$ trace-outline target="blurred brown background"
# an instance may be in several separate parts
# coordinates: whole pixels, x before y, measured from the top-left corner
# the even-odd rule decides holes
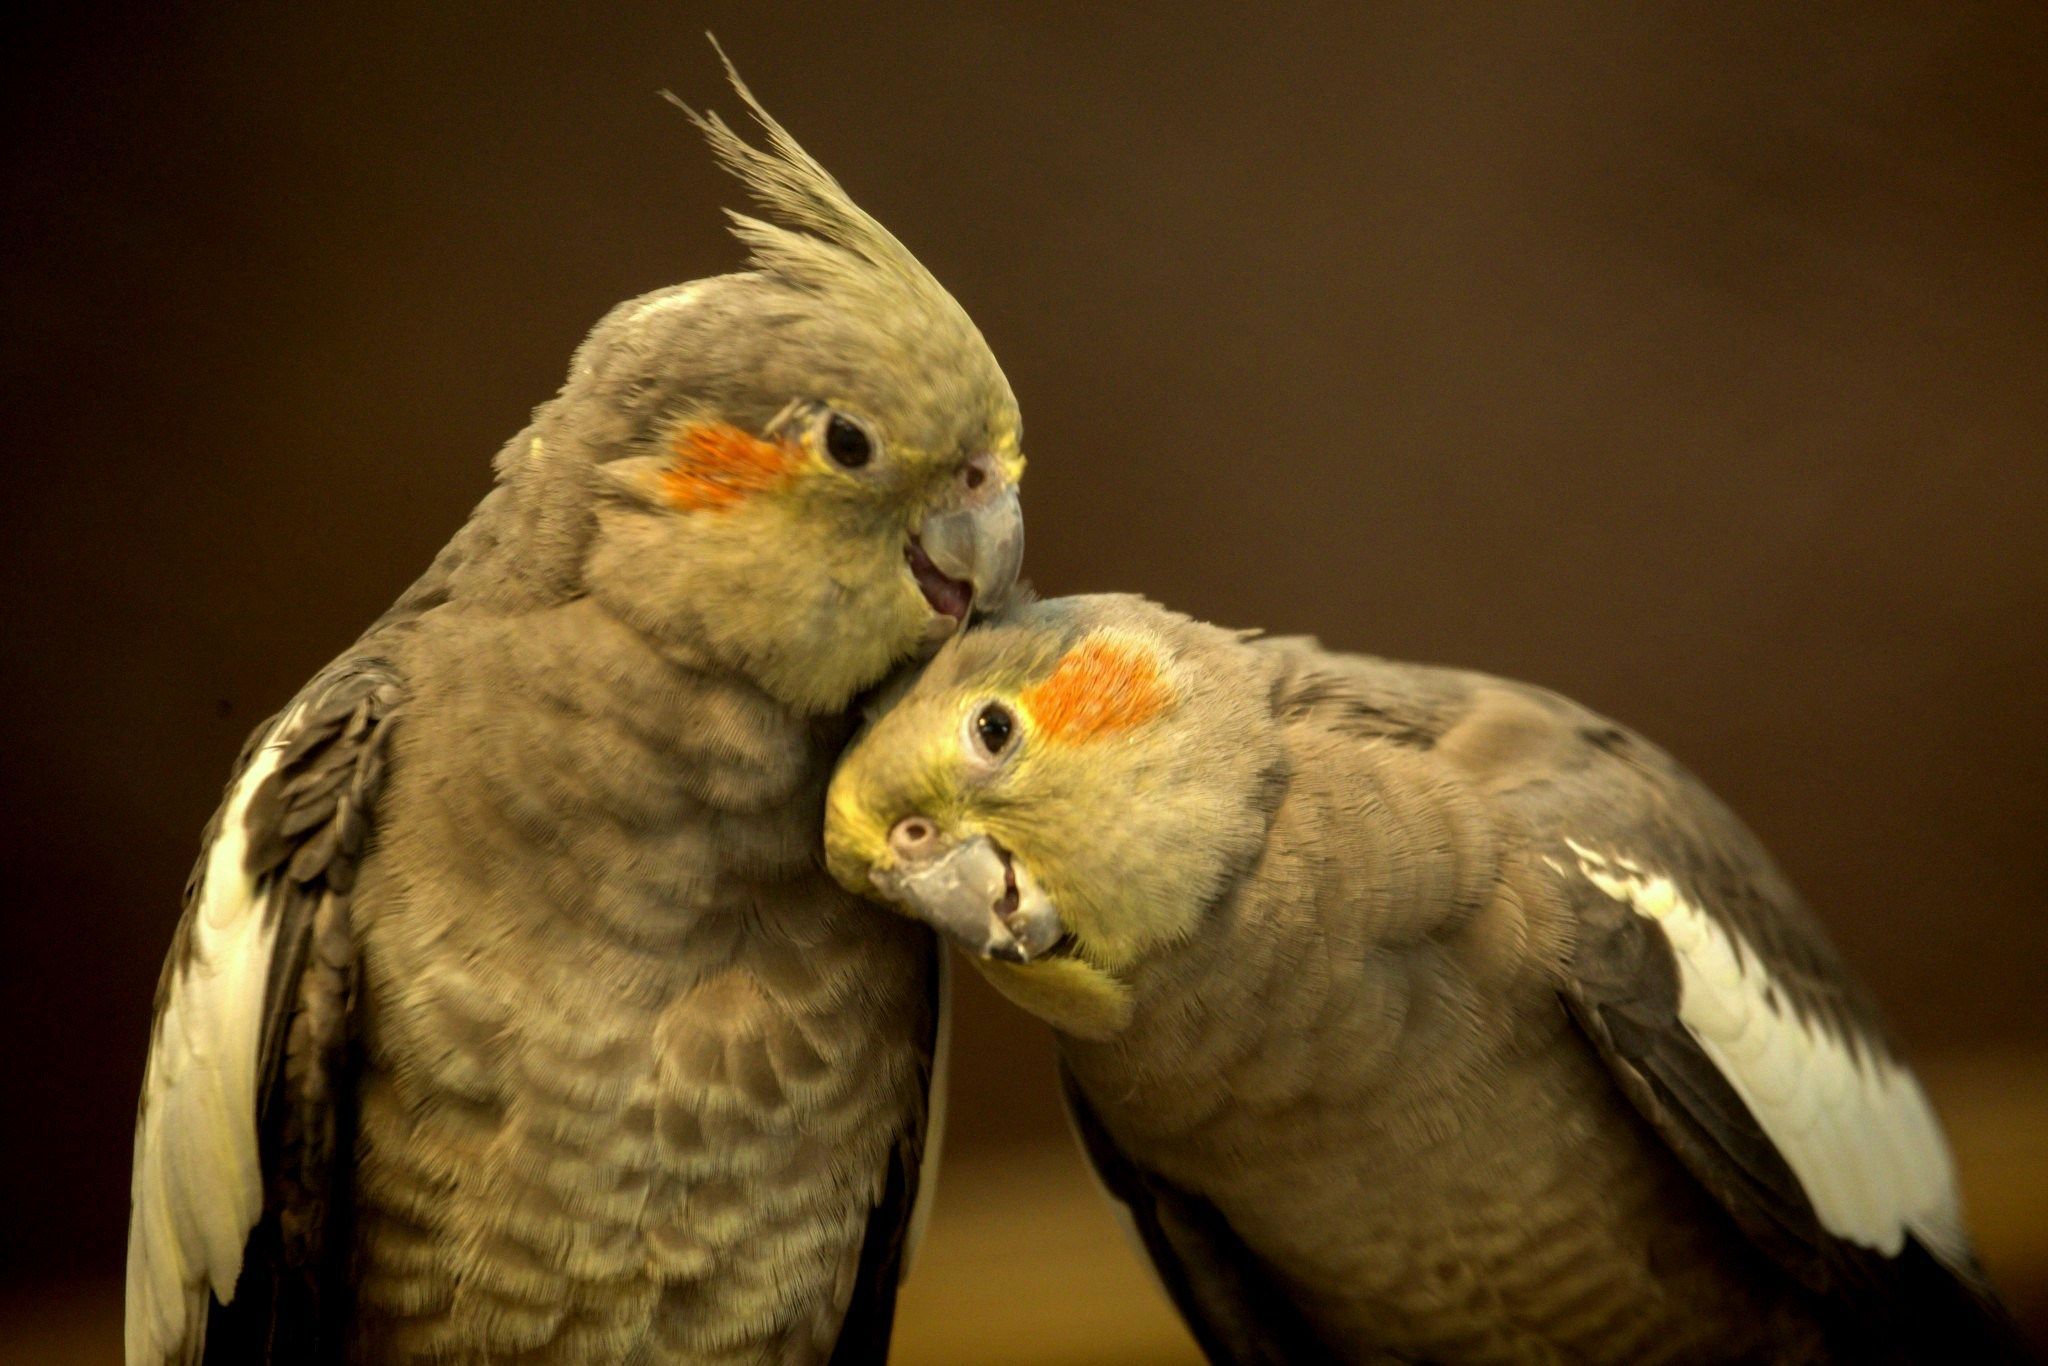
[[[715,208],[738,198],[657,88],[730,110],[701,30],[715,28],[773,110],[956,291],[1002,356],[1027,412],[1032,575],[1045,592],[1135,588],[1202,616],[1543,681],[1640,727],[1688,760],[1764,835],[1885,1000],[1949,1118],[1988,1258],[2036,1323],[2048,1318],[2048,820],[2048,7],[1992,5],[970,7],[253,5],[69,7],[15,23],[6,72],[4,610],[0,1198],[0,1356],[112,1360],[132,1109],[153,982],[196,840],[242,736],[410,581],[487,486],[489,455],[555,387],[579,335],[613,300],[738,262]],[[1065,1151],[1040,1032],[967,980],[940,1223],[905,1307],[902,1360],[1188,1360]]]

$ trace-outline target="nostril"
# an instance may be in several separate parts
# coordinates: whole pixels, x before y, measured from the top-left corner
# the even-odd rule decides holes
[[[936,828],[932,822],[920,816],[910,816],[899,821],[890,832],[889,843],[898,854],[913,855],[927,848],[936,837]]]
[[[963,469],[962,476],[965,487],[970,491],[979,489],[986,480],[987,474],[984,468],[978,464],[970,464]]]

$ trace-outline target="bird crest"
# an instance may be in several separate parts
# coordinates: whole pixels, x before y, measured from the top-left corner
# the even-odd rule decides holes
[[[767,217],[727,209],[735,235],[748,247],[751,266],[798,287],[821,292],[864,289],[914,301],[926,310],[965,322],[965,314],[940,283],[892,233],[851,199],[840,185],[762,105],[714,37],[712,41],[734,89],[765,136],[765,146],[752,145],[715,111],[698,112],[670,92],[663,92],[704,134],[719,162],[745,186]]]

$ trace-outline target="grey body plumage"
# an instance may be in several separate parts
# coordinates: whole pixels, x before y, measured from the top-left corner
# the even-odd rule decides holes
[[[1015,400],[965,313],[739,88],[769,136],[757,152],[714,118],[699,121],[775,220],[739,219],[752,269],[659,292],[614,309],[579,351],[564,388],[498,456],[498,484],[419,583],[251,741],[208,836],[162,985],[137,1131],[127,1359],[712,1362],[869,1361],[884,1354],[920,1176],[941,1017],[941,979],[929,934],[876,916],[826,877],[817,860],[822,792],[856,692],[1008,591],[1021,552]]]
[[[366,1042],[356,1206],[361,1224],[360,1316],[394,1345],[446,1343],[501,1353],[552,1345],[567,1360],[619,1360],[638,1342],[649,1359],[804,1359],[829,1350],[866,1227],[899,1144],[915,1150],[933,1027],[927,948],[914,936],[878,935],[819,877],[812,854],[819,781],[839,734],[835,724],[793,717],[742,679],[690,669],[584,601],[467,624],[416,673],[381,850],[357,897],[367,997],[376,1007]],[[410,913],[421,903],[476,907],[447,922]]]
[[[1650,743],[1552,692],[1474,673],[1402,664],[1209,627],[1131,597],[1039,602],[951,642],[848,751],[828,798],[827,858],[844,883],[895,893],[904,909],[960,940],[996,987],[1055,1026],[1082,1142],[1214,1361],[1646,1362],[2022,1359],[2018,1337],[1974,1263],[1939,1126],[1872,1005],[1757,841],[1706,789]],[[1000,886],[942,887],[917,871],[984,845],[997,851],[1004,885],[1037,888],[1064,934],[1006,935],[1025,909]]]

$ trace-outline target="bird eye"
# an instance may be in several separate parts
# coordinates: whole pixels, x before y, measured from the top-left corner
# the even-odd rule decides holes
[[[1005,706],[992,702],[983,706],[973,719],[973,731],[978,743],[989,757],[999,756],[1009,744],[1015,732],[1014,716]]]
[[[874,443],[868,431],[856,420],[842,413],[833,412],[827,420],[824,435],[824,447],[831,459],[844,468],[857,469],[866,466],[874,456]]]

